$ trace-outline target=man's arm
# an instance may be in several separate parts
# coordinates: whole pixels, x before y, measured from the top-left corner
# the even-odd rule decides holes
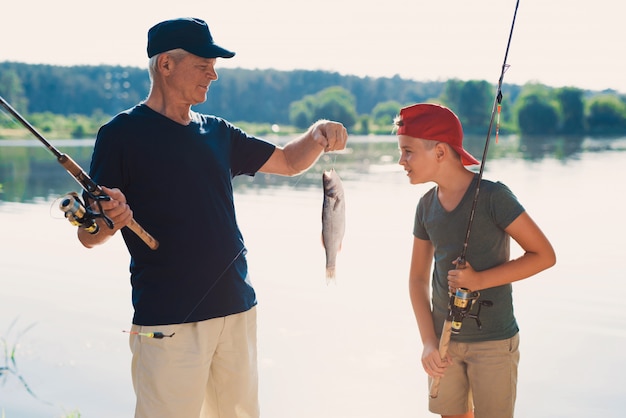
[[[277,147],[273,153],[259,171],[264,173],[291,176],[299,174],[305,171],[313,165],[323,152],[336,151],[345,149],[347,138],[347,131],[341,123],[324,120],[320,120],[314,124],[301,136],[291,141],[283,147]]]

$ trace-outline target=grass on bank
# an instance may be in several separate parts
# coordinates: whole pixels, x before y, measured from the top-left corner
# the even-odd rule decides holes
[[[14,331],[17,321],[17,317],[10,325],[5,336],[0,336],[0,385],[5,384],[9,377],[14,377],[20,382],[22,386],[33,399],[35,401],[43,403],[52,406],[52,403],[41,399],[35,393],[28,384],[25,377],[19,371],[17,359],[17,355],[21,339],[35,324],[32,324],[20,331]],[[68,413],[64,413],[58,418],[80,418],[81,414],[77,409]],[[4,407],[0,411],[0,418],[14,418],[5,414]]]
[[[81,115],[72,115],[66,116],[45,112],[22,115],[35,129],[47,139],[90,139],[95,138],[100,127],[110,120],[111,116],[98,113],[91,116]],[[249,134],[261,137],[272,136],[292,136],[305,130],[289,125],[280,125],[268,123],[257,123],[241,121],[232,123]],[[0,139],[34,139],[32,134],[8,113],[0,111]],[[369,119],[362,118],[350,131],[351,134],[378,134],[387,135],[391,133],[391,125],[379,126]]]

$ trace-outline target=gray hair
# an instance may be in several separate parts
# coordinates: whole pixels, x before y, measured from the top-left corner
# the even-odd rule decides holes
[[[160,55],[165,54],[169,54],[176,63],[191,53],[181,48],[166,51],[155,55],[149,59],[148,69],[151,82],[154,81],[154,78],[157,73],[158,69],[158,59]]]

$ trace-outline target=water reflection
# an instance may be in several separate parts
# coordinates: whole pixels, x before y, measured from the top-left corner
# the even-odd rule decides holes
[[[0,202],[31,202],[58,196],[79,188],[75,181],[58,163],[52,154],[35,139],[20,141],[0,140]],[[396,164],[399,154],[395,135],[388,136],[351,136],[348,150],[341,153],[324,155],[312,169],[295,179],[277,176],[258,175],[253,178],[246,176],[238,177],[234,183],[235,191],[242,193],[261,188],[286,186],[291,187],[297,184],[298,188],[319,187],[322,170],[334,167],[346,178],[353,176],[375,176],[381,172],[381,166],[391,171]],[[578,157],[580,153],[619,149],[626,150],[626,138],[593,139],[581,137],[509,136],[500,137],[498,143],[492,137],[487,161],[501,158],[530,160],[534,161],[549,158],[560,160],[566,160]],[[59,150],[68,154],[84,169],[88,171],[94,140],[65,140],[52,142]],[[465,146],[476,158],[481,159],[484,148],[485,137],[477,136],[468,136],[465,140]]]
[[[260,396],[265,417],[407,417],[427,414],[426,378],[419,364],[420,343],[407,292],[406,279],[410,260],[412,223],[418,198],[431,186],[410,186],[397,163],[398,153],[395,137],[378,138],[352,137],[347,153],[325,155],[308,174],[293,178],[259,175],[253,180],[243,178],[236,183],[238,220],[245,237],[263,318],[259,323]],[[626,395],[620,379],[626,365],[621,349],[626,345],[624,302],[612,296],[621,283],[618,263],[622,247],[617,239],[626,234],[626,224],[622,222],[621,177],[606,173],[619,172],[626,150],[626,138],[584,139],[568,145],[565,138],[524,138],[509,135],[490,145],[486,176],[508,184],[550,238],[558,253],[558,265],[537,277],[515,284],[516,311],[522,330],[522,357],[518,388],[518,416],[537,418],[619,416]],[[134,400],[128,366],[131,356],[122,333],[132,315],[128,279],[128,254],[119,234],[111,243],[94,250],[85,250],[75,238],[75,232],[58,211],[58,219],[49,219],[50,203],[18,204],[60,196],[79,187],[36,139],[27,145],[0,141],[0,181],[5,187],[0,199],[0,253],[4,255],[0,264],[0,328],[6,330],[16,316],[22,324],[38,323],[35,333],[26,333],[17,357],[21,372],[40,398],[80,410],[81,416],[131,417]],[[326,286],[323,274],[323,250],[320,242],[321,170],[336,165],[349,188],[348,229],[341,256],[341,275],[336,286]],[[58,409],[38,404],[11,375],[6,384],[0,383],[0,407],[8,416],[59,417]],[[54,143],[87,170],[93,143],[68,141]],[[467,148],[477,157],[481,157],[484,137],[467,138]],[[589,200],[590,193],[604,197],[602,216]],[[284,385],[295,376],[308,376],[296,385]],[[580,386],[580,375],[595,385]],[[512,245],[513,255],[522,250]]]
[[[584,136],[559,136],[555,137],[541,136],[521,136],[519,144],[519,147],[524,159],[531,160],[540,160],[547,156],[551,156],[557,159],[562,160],[570,158],[581,152],[584,140]]]

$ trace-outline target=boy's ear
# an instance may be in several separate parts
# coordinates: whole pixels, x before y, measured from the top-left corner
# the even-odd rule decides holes
[[[445,146],[443,143],[437,143],[435,147],[435,154],[438,159],[440,159],[444,157],[446,151]]]

